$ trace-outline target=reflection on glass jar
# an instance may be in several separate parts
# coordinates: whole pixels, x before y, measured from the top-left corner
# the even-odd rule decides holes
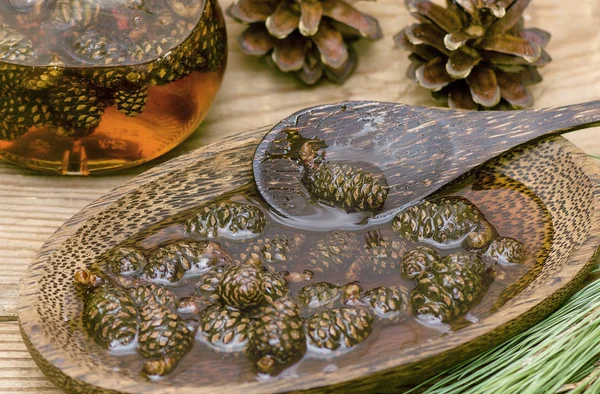
[[[157,157],[173,148],[191,134],[205,117],[219,89],[225,67],[227,51],[225,25],[217,0],[0,0],[0,158],[35,169],[66,174],[84,175],[137,165]]]

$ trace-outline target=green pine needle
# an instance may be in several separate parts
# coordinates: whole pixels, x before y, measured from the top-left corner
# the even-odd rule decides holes
[[[600,393],[600,304],[600,279],[596,279],[574,295],[559,309],[544,320],[506,342],[424,383],[423,386],[436,382],[423,393],[434,394],[469,394],[492,393],[515,394],[562,393],[576,394],[581,393]],[[592,273],[599,274],[600,269],[596,268]]]

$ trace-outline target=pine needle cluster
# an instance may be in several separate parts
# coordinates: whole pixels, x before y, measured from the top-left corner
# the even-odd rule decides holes
[[[424,386],[430,386],[423,392],[429,394],[465,394],[498,393],[508,394],[567,393],[571,394],[586,393],[600,393],[600,346],[598,342],[600,333],[600,266],[591,273],[595,279],[575,294],[559,309],[542,321],[506,342],[441,374],[411,391],[420,393]]]

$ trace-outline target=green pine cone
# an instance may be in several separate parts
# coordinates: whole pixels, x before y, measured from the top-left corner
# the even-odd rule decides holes
[[[245,350],[253,331],[251,320],[245,315],[239,311],[231,309],[221,304],[214,304],[203,311],[200,317],[198,333],[200,340],[219,351],[228,352],[239,352]]]
[[[497,237],[490,245],[487,251],[485,252],[484,257],[485,258],[501,265],[522,264],[527,257],[527,251],[524,244],[515,239],[507,237]]]
[[[305,321],[304,326],[305,331],[309,344],[317,349],[334,351],[340,349],[350,349],[365,340],[372,331],[374,318],[365,308],[345,307],[341,307],[320,312],[315,314]]]
[[[411,292],[411,305],[413,313],[418,316],[426,316],[444,322],[449,322],[466,313],[479,300],[487,286],[485,266],[481,258],[475,253],[453,253],[434,263],[418,276],[416,288]]]
[[[265,300],[269,303],[272,304],[277,300],[287,296],[289,292],[288,284],[284,277],[280,273],[264,270],[262,274],[263,280],[263,292]]]
[[[179,317],[176,313],[162,305],[155,302],[149,302],[140,308],[140,323],[138,343],[138,349],[141,355],[149,359],[144,366],[144,373],[149,376],[164,376],[171,372],[177,365],[179,361],[192,347],[194,340],[195,328]]]
[[[232,202],[223,202],[211,204],[202,208],[185,222],[185,229],[188,234],[209,238],[221,237],[225,238],[234,239],[250,238],[260,235],[265,228],[266,222],[263,212],[258,208],[251,205]]]
[[[129,296],[126,291],[120,288],[108,285],[102,285],[93,289],[85,297],[83,313],[83,325],[89,335],[93,337],[96,342],[105,347],[111,349],[131,344],[135,339],[138,329],[138,313],[131,298]]]
[[[346,163],[325,162],[312,169],[308,169],[303,178],[303,182],[310,194],[321,202],[339,207],[347,212],[366,211],[376,212],[381,209],[387,197],[389,189],[387,185],[374,177],[368,172]]]
[[[156,60],[148,64],[146,69],[148,82],[153,85],[160,86],[183,78],[190,74],[192,70],[189,68],[186,56],[186,44],[183,44],[166,53]],[[160,54],[161,48],[168,47],[169,43],[168,39],[163,37],[152,41],[142,48],[144,58],[148,57],[147,53],[152,52],[152,57]]]
[[[30,68],[23,66],[7,63],[0,62],[0,92],[6,92],[13,93],[16,91],[20,91],[24,89],[25,82],[29,79],[31,72]],[[4,94],[2,96],[2,101],[6,100]]]
[[[232,262],[230,257],[217,243],[209,241],[179,241],[160,247],[149,255],[147,264],[142,274],[143,279],[160,283],[177,283],[185,276],[195,276],[204,274],[213,267],[221,265],[228,265]]]
[[[94,29],[90,29],[77,36],[76,40],[71,43],[71,49],[76,57],[85,61],[86,62],[99,65],[109,65],[113,63],[118,63],[118,59],[122,56],[121,50],[116,42],[109,37],[99,36],[97,31]]]
[[[15,30],[10,28],[4,23],[0,25],[0,61],[12,63],[30,63],[35,54],[34,45],[32,41]]]
[[[309,262],[309,270],[320,273],[333,272],[343,270],[348,270],[356,260],[356,256],[361,250],[357,239],[354,234],[341,231],[334,231],[317,242],[315,246],[310,249],[308,262]]]
[[[24,88],[30,90],[39,91],[48,89],[56,87],[63,82],[63,76],[64,68],[60,67],[47,67],[45,68],[41,68],[38,70],[29,72],[27,78],[24,82]]]
[[[173,284],[179,282],[185,274],[185,270],[179,265],[180,254],[167,249],[159,249],[148,257],[147,263],[141,275],[141,278],[150,281],[158,283],[169,283]]]
[[[18,138],[29,131],[32,126],[40,126],[50,121],[52,115],[48,105],[39,98],[34,98],[27,95],[14,95],[7,93],[2,93],[0,100],[0,140],[13,140]]]
[[[391,237],[385,236],[378,232],[368,233],[365,237],[364,252],[365,250],[366,260],[362,265],[362,269],[368,272],[373,272],[381,275],[395,273],[399,268],[400,263],[405,247],[404,243]]]
[[[362,286],[361,286],[359,281],[353,281],[342,286],[340,290],[341,292],[341,303],[345,305],[354,306],[359,306],[363,305],[363,301],[362,301],[361,297],[363,290]]]
[[[430,242],[442,247],[452,247],[462,245],[468,249],[483,249],[487,247],[495,235],[495,231],[476,206],[462,197],[444,197],[428,201],[424,201],[408,208],[397,214],[392,223],[393,229],[399,236],[414,242]]]
[[[148,99],[147,87],[142,87],[138,89],[121,90],[115,91],[115,103],[118,110],[128,116],[137,116],[143,111]]]
[[[259,258],[263,263],[273,264],[286,263],[291,262],[293,258],[295,258],[300,247],[303,244],[305,237],[299,234],[292,237],[285,235],[276,235],[271,238],[260,238],[253,242],[247,247],[245,252],[240,255],[241,260],[245,261],[249,258]]]
[[[265,299],[263,269],[247,264],[239,266],[232,266],[226,269],[221,278],[216,290],[216,294],[223,303],[237,309],[249,309],[259,305]]]
[[[191,57],[193,60],[192,68],[197,71],[204,72],[208,71],[213,72],[219,70],[223,65],[226,59],[227,52],[225,47],[227,42],[225,29],[219,28],[220,15],[211,4],[211,2],[207,0],[206,10],[212,10],[212,17],[203,18],[197,28],[197,32],[189,46],[195,50],[196,56]]]
[[[156,303],[172,312],[176,310],[178,306],[177,297],[172,291],[156,284],[151,284],[134,288],[129,291],[130,296],[136,307],[139,308],[151,303]]]
[[[162,59],[148,66],[151,84],[160,85],[183,78],[194,71],[207,72],[221,70],[226,58],[225,44],[226,46],[225,30],[219,27],[221,16],[217,13],[213,2],[208,0],[204,8],[205,15],[186,40]],[[166,31],[165,36],[174,31],[189,31],[189,27],[184,19],[167,24],[171,31]],[[165,47],[166,42],[164,38],[160,40],[155,40],[145,47],[156,52],[156,48]],[[182,2],[176,2],[181,9],[185,8]],[[187,18],[191,15],[186,13]]]
[[[282,298],[268,306],[260,308],[254,323],[254,332],[249,343],[249,357],[253,361],[258,372],[274,375],[301,358],[306,350],[306,344],[299,307],[289,298]]]
[[[90,80],[95,85],[102,88],[118,90],[125,90],[134,88],[140,88],[144,86],[146,76],[136,68],[126,67],[103,67],[99,68],[82,69],[81,73],[82,77]]]
[[[180,298],[177,302],[177,313],[187,315],[192,315],[197,316],[199,315],[210,306],[215,305],[214,301],[203,295],[195,294],[194,295],[187,297]]]
[[[303,286],[298,293],[297,299],[301,305],[313,309],[321,308],[328,305],[332,305],[338,298],[339,300],[341,294],[339,286],[326,282],[316,282]]]
[[[440,258],[436,250],[426,245],[419,245],[405,253],[403,257],[402,257],[401,272],[402,277],[409,279],[415,279],[424,271],[428,269],[434,262],[438,262]]]
[[[62,79],[61,83],[53,88],[49,93],[50,102],[52,109],[57,115],[63,127],[72,127],[86,129],[96,127],[99,123],[104,112],[104,107],[98,98],[96,90],[85,81],[79,78],[74,77]]]
[[[380,317],[385,318],[395,317],[406,309],[406,298],[396,289],[388,287],[377,287],[366,292],[363,299],[366,304],[371,307],[375,314]]]
[[[96,22],[102,9],[102,3],[92,0],[55,0],[51,7],[46,11],[49,21],[55,26],[57,26],[61,29],[76,28],[85,29]]]
[[[218,286],[222,279],[223,275],[228,268],[224,266],[217,266],[212,268],[202,276],[196,285],[196,293],[202,295],[206,296],[213,300],[218,300],[219,298],[216,292]]]
[[[146,264],[146,260],[143,254],[137,249],[129,247],[118,247],[108,253],[104,259],[108,269],[112,273],[116,275],[129,277],[140,274]]]

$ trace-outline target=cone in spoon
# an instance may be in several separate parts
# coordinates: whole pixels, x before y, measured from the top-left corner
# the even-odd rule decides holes
[[[343,226],[334,212],[351,213],[351,221],[356,223],[368,217],[385,218],[430,195],[448,183],[510,149],[545,136],[600,125],[600,101],[555,108],[513,111],[478,112],[422,107],[395,103],[360,101],[349,101],[343,103],[313,107],[297,112],[275,125],[256,148],[253,165],[254,178],[260,193],[273,210],[287,218],[303,219],[314,228],[328,229]],[[310,187],[316,181],[318,187]]]

